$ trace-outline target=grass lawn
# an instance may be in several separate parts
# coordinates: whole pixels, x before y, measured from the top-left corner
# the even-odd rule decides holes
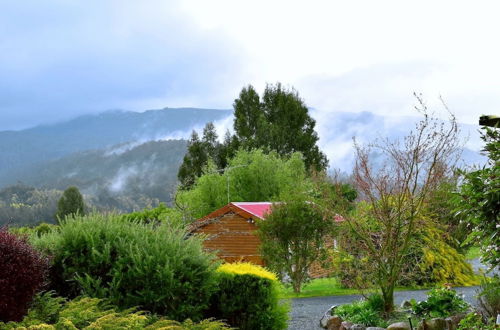
[[[289,298],[314,297],[319,296],[342,295],[356,294],[360,292],[355,289],[342,288],[340,284],[336,278],[321,278],[313,280],[307,284],[302,288],[302,292],[299,294],[294,294],[292,287],[282,287],[280,293],[280,298],[284,299]]]
[[[321,278],[319,279],[315,279],[310,282],[303,287],[301,293],[295,294],[291,286],[287,287],[281,286],[280,291],[280,298],[283,299],[295,298],[314,297],[327,296],[344,295],[361,294],[360,290],[347,288],[342,288],[340,284],[336,278]],[[429,289],[432,287],[396,287],[394,291],[418,290],[425,289]],[[370,292],[370,290],[365,290],[364,292],[365,294]]]
[[[479,258],[481,254],[480,253],[480,248],[476,246],[472,246],[467,252],[465,256],[466,258],[466,260],[470,260],[474,259]]]

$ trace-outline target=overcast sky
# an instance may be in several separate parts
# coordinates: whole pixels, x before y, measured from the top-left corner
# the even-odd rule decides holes
[[[498,1],[372,1],[276,1],[270,0],[236,1],[98,0],[94,1],[48,0],[0,0],[0,129],[16,129],[69,118],[79,114],[99,112],[110,109],[142,110],[167,107],[231,108],[233,101],[243,86],[250,83],[262,90],[266,83],[280,82],[296,88],[320,121],[336,112],[355,112],[368,111],[382,115],[398,116],[412,114],[413,92],[422,92],[431,105],[436,105],[441,94],[461,122],[476,123],[481,113],[500,114],[500,25]]]

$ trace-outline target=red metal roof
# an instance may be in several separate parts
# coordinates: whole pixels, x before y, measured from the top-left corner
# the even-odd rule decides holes
[[[270,202],[232,202],[231,204],[261,219],[264,219],[271,211],[272,203]]]
[[[223,215],[229,212],[234,212],[238,214],[246,219],[250,219],[256,217],[264,220],[266,216],[271,213],[273,202],[232,202],[216,210],[205,216],[197,220],[190,225],[190,231],[194,231],[201,227],[205,226],[210,220]],[[334,219],[335,222],[341,222],[345,220],[341,215],[335,214]]]

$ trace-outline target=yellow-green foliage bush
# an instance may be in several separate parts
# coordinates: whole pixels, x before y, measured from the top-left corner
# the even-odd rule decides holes
[[[211,319],[207,319],[200,322],[196,323],[188,319],[182,322],[174,321],[156,317],[140,311],[127,310],[119,311],[107,304],[102,299],[84,297],[80,297],[72,301],[66,301],[59,297],[55,297],[51,294],[44,294],[41,298],[36,300],[30,311],[23,321],[17,323],[13,322],[5,323],[0,322],[0,330],[11,330],[16,329],[20,330],[31,329],[78,330],[78,329],[95,330],[107,330],[124,329],[137,330],[141,329],[160,330],[219,330],[230,329],[225,323]],[[60,307],[55,318],[53,312],[56,305]]]
[[[247,263],[236,263],[234,264],[225,264],[220,266],[217,271],[218,275],[218,291],[212,296],[210,309],[208,315],[215,318],[227,320],[229,324],[243,330],[260,329],[287,329],[287,306],[279,302],[278,293],[278,288],[279,284],[276,275],[259,266]]]
[[[469,263],[465,260],[465,256],[459,253],[444,240],[439,237],[439,231],[435,230],[429,230],[427,235],[424,238],[424,245],[422,249],[423,255],[419,266],[423,274],[427,274],[431,282],[439,284],[449,283],[458,286],[464,286],[477,285],[479,282],[474,273],[472,268]]]
[[[260,277],[269,279],[274,281],[278,281],[277,275],[263,267],[249,263],[243,262],[239,262],[237,263],[227,263],[220,265],[216,272],[220,272],[239,275],[249,274],[247,275],[254,275]]]

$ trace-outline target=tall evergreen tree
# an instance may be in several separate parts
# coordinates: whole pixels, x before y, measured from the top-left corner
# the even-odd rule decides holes
[[[297,152],[301,152],[304,156],[305,163],[308,169],[313,169],[319,171],[326,169],[327,165],[327,159],[316,144],[319,139],[315,130],[315,120],[310,117],[307,107],[295,89],[286,89],[279,82],[275,85],[267,85],[261,100],[252,86],[245,87],[233,104],[235,112],[234,127],[236,135],[242,146],[248,149],[261,148],[267,151],[275,151],[282,156]]]
[[[78,188],[74,186],[71,186],[66,189],[61,197],[58,202],[57,209],[56,218],[59,220],[65,219],[64,218],[69,215],[76,214],[85,215],[85,206],[83,198]]]
[[[193,130],[191,137],[188,143],[188,149],[186,154],[184,157],[183,162],[179,169],[178,178],[180,182],[183,189],[190,188],[195,182],[198,177],[202,175],[203,171],[203,167],[207,164],[208,158],[208,154],[204,142],[200,140],[197,132]]]

